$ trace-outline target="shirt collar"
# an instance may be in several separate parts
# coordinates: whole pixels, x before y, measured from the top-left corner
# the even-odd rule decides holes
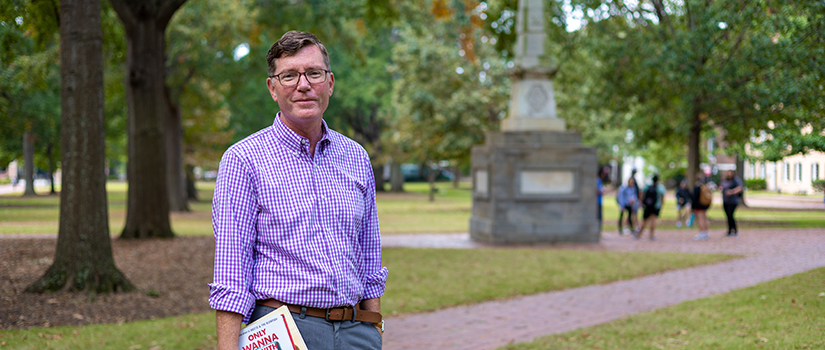
[[[282,112],[278,112],[273,123],[273,132],[276,141],[284,146],[291,152],[300,152],[308,154],[309,150],[309,139],[298,134],[284,124],[280,117]],[[325,121],[322,118],[322,136],[317,145],[316,146],[316,154],[322,154],[328,146],[331,141],[329,130]]]

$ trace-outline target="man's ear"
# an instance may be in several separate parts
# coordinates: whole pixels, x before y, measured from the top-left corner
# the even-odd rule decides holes
[[[277,102],[277,96],[275,88],[275,78],[267,78],[266,82],[267,86],[268,89],[273,100]]]
[[[331,97],[333,93],[334,83],[334,74],[331,72],[329,73],[330,77],[329,82],[330,86],[329,89],[329,93],[330,97]]]

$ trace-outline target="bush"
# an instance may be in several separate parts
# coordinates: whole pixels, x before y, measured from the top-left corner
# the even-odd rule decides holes
[[[816,180],[812,181],[812,186],[816,192],[821,192],[825,191],[825,179],[821,180]]]
[[[767,187],[767,183],[765,179],[747,179],[749,180],[745,180],[745,187],[749,190],[765,190]]]

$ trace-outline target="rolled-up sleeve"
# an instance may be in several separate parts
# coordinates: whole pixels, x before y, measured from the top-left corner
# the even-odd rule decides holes
[[[252,281],[253,253],[256,231],[256,219],[258,206],[253,173],[245,160],[231,148],[224,154],[221,160],[213,198],[212,218],[215,241],[215,252],[213,282],[209,284],[210,290],[209,304],[211,308],[248,315],[254,306],[255,299],[250,290]]]
[[[384,294],[386,281],[388,276],[388,268],[382,267],[381,252],[381,243],[380,232],[376,202],[375,181],[371,169],[372,169],[368,158],[365,158],[365,166],[370,170],[368,173],[369,180],[367,185],[366,208],[364,215],[362,235],[361,243],[364,254],[364,293],[362,299],[370,299],[380,297]]]

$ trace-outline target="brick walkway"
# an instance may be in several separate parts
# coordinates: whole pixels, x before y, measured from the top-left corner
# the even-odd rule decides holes
[[[743,231],[739,238],[725,238],[719,233],[711,235],[711,241],[695,242],[691,240],[697,230],[679,230],[657,231],[658,241],[654,242],[607,234],[599,244],[560,247],[548,245],[548,249],[589,249],[619,251],[653,251],[740,254],[743,258],[715,264],[684,269],[618,282],[457,307],[431,312],[388,318],[383,348],[389,350],[428,348],[457,349],[492,349],[513,342],[526,342],[541,336],[563,332],[603,323],[630,315],[666,307],[690,300],[699,299],[825,266],[825,229],[803,229],[789,230],[763,229]],[[483,246],[470,241],[467,234],[427,235],[384,235],[384,247],[412,246],[417,247],[478,248]],[[508,310],[523,310],[514,313]]]

